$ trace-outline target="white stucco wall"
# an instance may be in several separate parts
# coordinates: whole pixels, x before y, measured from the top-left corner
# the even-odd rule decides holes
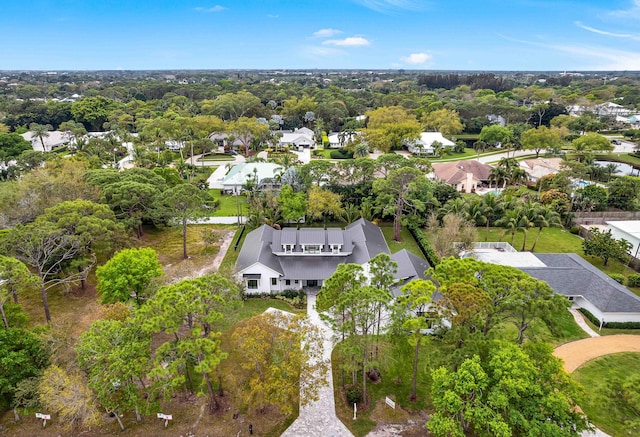
[[[256,263],[246,268],[237,274],[237,279],[243,283],[246,294],[261,294],[282,291],[279,278],[281,274],[260,263]],[[245,274],[249,274],[254,275],[259,274],[258,285],[257,289],[248,289],[248,282],[251,278],[244,277]],[[276,285],[272,286],[271,283],[272,278],[278,278]]]

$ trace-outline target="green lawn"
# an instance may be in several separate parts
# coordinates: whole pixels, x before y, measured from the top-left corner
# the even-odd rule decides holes
[[[224,154],[214,154],[212,155],[207,155],[204,157],[199,158],[197,161],[199,162],[203,161],[207,162],[214,161],[234,161],[235,157],[230,155]]]
[[[234,246],[240,232],[243,228],[239,227],[235,234],[232,242],[219,268],[219,273],[225,276],[230,276],[234,269],[240,250],[241,249],[247,234],[250,231],[246,230],[243,234],[240,243],[238,246],[237,250],[234,250]]]
[[[392,223],[381,223],[380,227],[386,240],[392,254],[404,249],[406,249],[421,258],[424,259],[422,252],[409,231],[406,227],[402,227],[401,232],[401,241],[397,242],[393,240],[393,227]]]
[[[535,247],[535,252],[544,253],[577,253],[583,256],[582,245],[582,239],[561,228],[544,228]],[[489,236],[487,240],[485,228],[478,227],[478,241],[503,241],[511,244],[511,234],[503,234],[505,229],[489,227]],[[526,250],[530,250],[534,243],[538,229],[531,229],[527,234]],[[518,250],[522,249],[523,239],[523,233],[516,232],[514,240],[513,247]]]
[[[572,375],[574,379],[583,385],[586,395],[581,403],[582,408],[592,423],[605,432],[613,436],[631,436],[640,434],[640,429],[632,427],[624,422],[628,420],[633,420],[637,422],[639,418],[638,414],[622,404],[619,396],[612,395],[608,387],[614,380],[624,380],[630,377],[640,377],[640,353],[620,353],[597,358],[588,362],[576,370]]]
[[[236,197],[236,196],[228,194],[222,195],[218,189],[213,189],[208,191],[215,199],[219,201],[219,208],[213,212],[212,216],[217,217],[237,216],[238,209],[237,208],[238,204],[241,208],[242,213],[246,213],[246,196],[242,195]]]

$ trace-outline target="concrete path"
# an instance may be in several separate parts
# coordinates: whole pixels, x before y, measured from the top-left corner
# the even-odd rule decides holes
[[[307,312],[310,322],[319,327],[324,336],[323,357],[329,361],[327,384],[319,390],[319,400],[300,407],[299,417],[294,422],[282,435],[282,437],[353,437],[353,435],[337,417],[335,413],[335,409],[332,374],[330,360],[333,347],[333,333],[330,329],[320,318],[315,308],[316,295],[307,295]]]
[[[208,178],[207,181],[210,189],[222,189],[223,187],[222,182],[230,167],[227,166],[227,162],[223,165],[219,165],[211,174]],[[233,165],[235,163],[231,162],[229,163]]]
[[[576,322],[582,330],[586,332],[590,337],[599,337],[600,335],[592,329],[589,326],[584,319],[583,314],[578,311],[577,307],[573,307],[569,309],[569,310],[573,316]]]
[[[201,218],[194,220],[188,222],[188,224],[238,224],[238,218],[235,216],[216,216],[212,217]],[[241,223],[243,223],[246,221],[246,217],[240,217]]]
[[[619,335],[602,336],[584,339],[572,342],[559,346],[555,349],[553,354],[564,361],[564,368],[570,374],[583,364],[595,358],[606,355],[623,352],[640,352],[640,335],[634,335],[623,334]]]

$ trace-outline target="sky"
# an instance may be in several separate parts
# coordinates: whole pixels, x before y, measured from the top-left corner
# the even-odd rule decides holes
[[[0,0],[0,70],[147,70],[170,69],[350,69],[578,71],[593,70],[640,71],[640,0],[279,0]]]

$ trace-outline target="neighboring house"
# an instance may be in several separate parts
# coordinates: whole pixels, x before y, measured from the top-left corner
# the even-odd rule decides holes
[[[329,147],[334,148],[344,147],[351,142],[358,140],[361,134],[358,132],[337,132],[328,135]]]
[[[455,187],[457,191],[468,193],[474,192],[479,186],[487,185],[490,179],[491,171],[493,167],[474,160],[466,160],[464,161],[437,163],[432,164],[434,174],[435,178]]]
[[[296,129],[293,131],[276,131],[282,133],[282,135],[279,140],[279,146],[282,147],[288,146],[289,147],[297,147],[295,148],[306,147],[310,148],[315,145],[314,134],[312,130],[302,127],[304,128]]]
[[[49,131],[47,136],[42,138],[45,147],[47,152],[51,151],[56,148],[64,146],[72,141],[72,137],[71,139],[66,132],[58,131]],[[41,140],[38,136],[36,136],[31,132],[28,132],[21,134],[23,138],[31,143],[34,151],[44,151]]]
[[[504,127],[506,125],[506,121],[504,117],[500,115],[495,114],[491,114],[486,116],[488,120],[491,124],[496,124]]]
[[[601,104],[590,106],[582,106],[578,105],[568,106],[567,109],[570,115],[578,116],[586,112],[590,112],[599,116],[629,116],[635,112],[621,105],[611,102],[607,102]]]
[[[465,255],[473,257],[480,261],[515,267],[529,274],[535,278],[547,282],[556,293],[564,295],[576,306],[587,310],[603,323],[608,322],[640,322],[640,297],[636,295],[576,254],[542,254],[526,252],[518,252],[505,242],[500,243],[477,243],[473,251]]]
[[[279,187],[276,181],[283,168],[279,165],[272,163],[267,163],[259,162],[257,163],[247,163],[237,164],[233,166],[223,179],[221,183],[225,193],[240,194],[247,182],[251,182],[257,184],[258,189],[275,188]]]
[[[232,149],[237,150],[245,145],[238,139],[232,135],[225,133],[220,133],[214,132],[208,136],[210,140],[214,142],[217,146],[223,150],[228,149]]]
[[[407,148],[409,152],[419,155],[434,155],[437,151],[433,144],[437,142],[441,144],[444,148],[451,148],[455,146],[455,143],[443,137],[443,135],[439,132],[422,132],[418,138],[407,143]]]
[[[612,235],[615,239],[624,239],[632,244],[631,255],[638,259],[640,248],[640,220],[630,220],[626,221],[605,221],[611,231]]]
[[[527,172],[529,180],[534,183],[545,176],[558,173],[561,168],[562,158],[538,158],[536,159],[529,159],[520,161],[520,166]]]
[[[372,258],[381,253],[390,253],[387,243],[379,227],[361,218],[344,229],[336,228],[285,228],[279,231],[266,224],[247,234],[236,264],[236,278],[244,284],[246,293],[253,294],[277,293],[289,289],[317,288],[322,286],[324,281],[332,275],[340,264],[353,263],[365,266]],[[423,277],[425,270],[429,268],[428,264],[415,255],[403,250],[390,256],[398,263],[397,278],[400,284],[417,277]]]

